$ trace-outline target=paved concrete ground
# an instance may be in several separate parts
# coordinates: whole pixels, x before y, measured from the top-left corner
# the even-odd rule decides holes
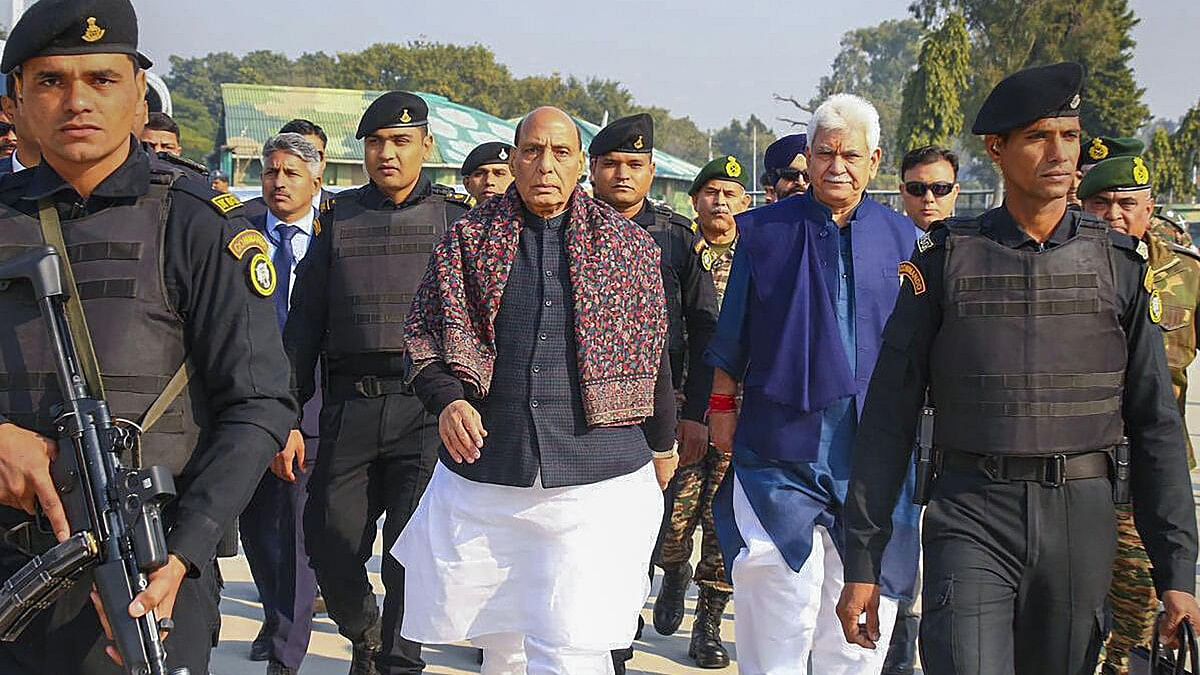
[[[261,626],[262,612],[244,557],[221,561],[226,584],[222,602],[222,628],[221,643],[214,653],[210,671],[214,675],[247,675],[265,672],[266,665],[248,660],[249,645]],[[736,672],[736,664],[722,671],[707,671],[690,667],[687,650],[696,592],[693,586],[687,597],[689,614],[679,632],[670,637],[661,637],[648,625],[636,649],[636,656],[629,668],[630,673],[675,674],[693,673]],[[332,621],[323,615],[316,622],[309,653],[301,670],[302,675],[344,675],[349,668],[350,644],[339,635]],[[424,653],[429,666],[426,672],[440,674],[479,672],[473,652],[468,646],[427,646]],[[1200,447],[1200,395],[1188,403],[1187,416],[1194,446]],[[722,634],[732,656],[736,659],[736,646],[733,639],[734,608],[731,602],[726,611]],[[368,569],[381,603],[383,590],[379,575],[380,552],[378,544]],[[643,610],[643,617],[650,623],[653,594]],[[1191,369],[1192,382],[1200,381],[1200,362]],[[1193,475],[1194,492],[1200,493],[1200,476]],[[661,573],[653,588],[657,593]]]

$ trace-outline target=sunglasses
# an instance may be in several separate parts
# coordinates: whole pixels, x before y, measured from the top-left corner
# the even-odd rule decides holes
[[[805,183],[809,182],[809,175],[807,171],[803,171],[799,169],[789,168],[777,170],[778,179],[787,180],[793,182],[803,179]]]
[[[14,131],[15,127],[14,125],[10,123],[0,122],[0,136],[6,135]]]
[[[924,197],[927,191],[932,191],[933,195],[939,198],[944,197],[951,193],[954,187],[953,183],[942,182],[926,183],[918,181],[910,181],[904,183],[904,189],[907,194],[914,197]]]

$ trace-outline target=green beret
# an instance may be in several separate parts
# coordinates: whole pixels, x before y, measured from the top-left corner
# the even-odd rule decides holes
[[[1081,200],[1087,199],[1098,193],[1108,191],[1135,191],[1151,188],[1151,175],[1150,168],[1141,156],[1121,156],[1104,160],[1095,165],[1082,180],[1076,192]]]
[[[1106,159],[1125,156],[1138,156],[1145,152],[1145,144],[1140,139],[1129,137],[1121,137],[1117,138],[1104,136],[1099,136],[1082,144],[1078,165],[1081,167],[1094,165]]]
[[[736,157],[729,155],[710,160],[698,173],[689,190],[689,195],[694,196],[711,180],[724,180],[734,182],[746,188],[746,170]]]

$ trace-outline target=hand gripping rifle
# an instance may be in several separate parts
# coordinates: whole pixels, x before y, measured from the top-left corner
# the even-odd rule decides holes
[[[159,622],[152,611],[137,619],[130,617],[127,609],[134,597],[148,586],[148,574],[165,565],[168,557],[161,512],[164,505],[176,495],[173,478],[165,467],[131,468],[120,465],[120,452],[134,449],[140,430],[134,425],[112,419],[106,402],[94,395],[81,368],[77,345],[66,315],[61,260],[53,248],[43,245],[0,263],[0,291],[13,282],[29,281],[47,327],[55,357],[56,374],[64,401],[55,411],[59,452],[50,469],[73,535],[30,561],[0,587],[0,639],[14,642],[37,614],[50,606],[89,570],[107,613],[115,644],[128,675],[187,675],[187,668],[167,671]]]

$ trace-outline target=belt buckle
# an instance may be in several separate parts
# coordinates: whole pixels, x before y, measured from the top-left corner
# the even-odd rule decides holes
[[[1066,482],[1066,461],[1067,459],[1065,454],[1056,454],[1045,458],[1043,466],[1043,477],[1041,483],[1044,487],[1055,488],[1061,487]]]
[[[981,468],[988,478],[995,482],[1007,483],[1009,481],[1005,471],[1005,464],[1004,457],[999,455],[989,455],[984,458],[981,463]]]
[[[374,398],[381,395],[381,386],[376,376],[369,375],[363,377],[355,383],[355,390],[362,396],[370,398]]]

